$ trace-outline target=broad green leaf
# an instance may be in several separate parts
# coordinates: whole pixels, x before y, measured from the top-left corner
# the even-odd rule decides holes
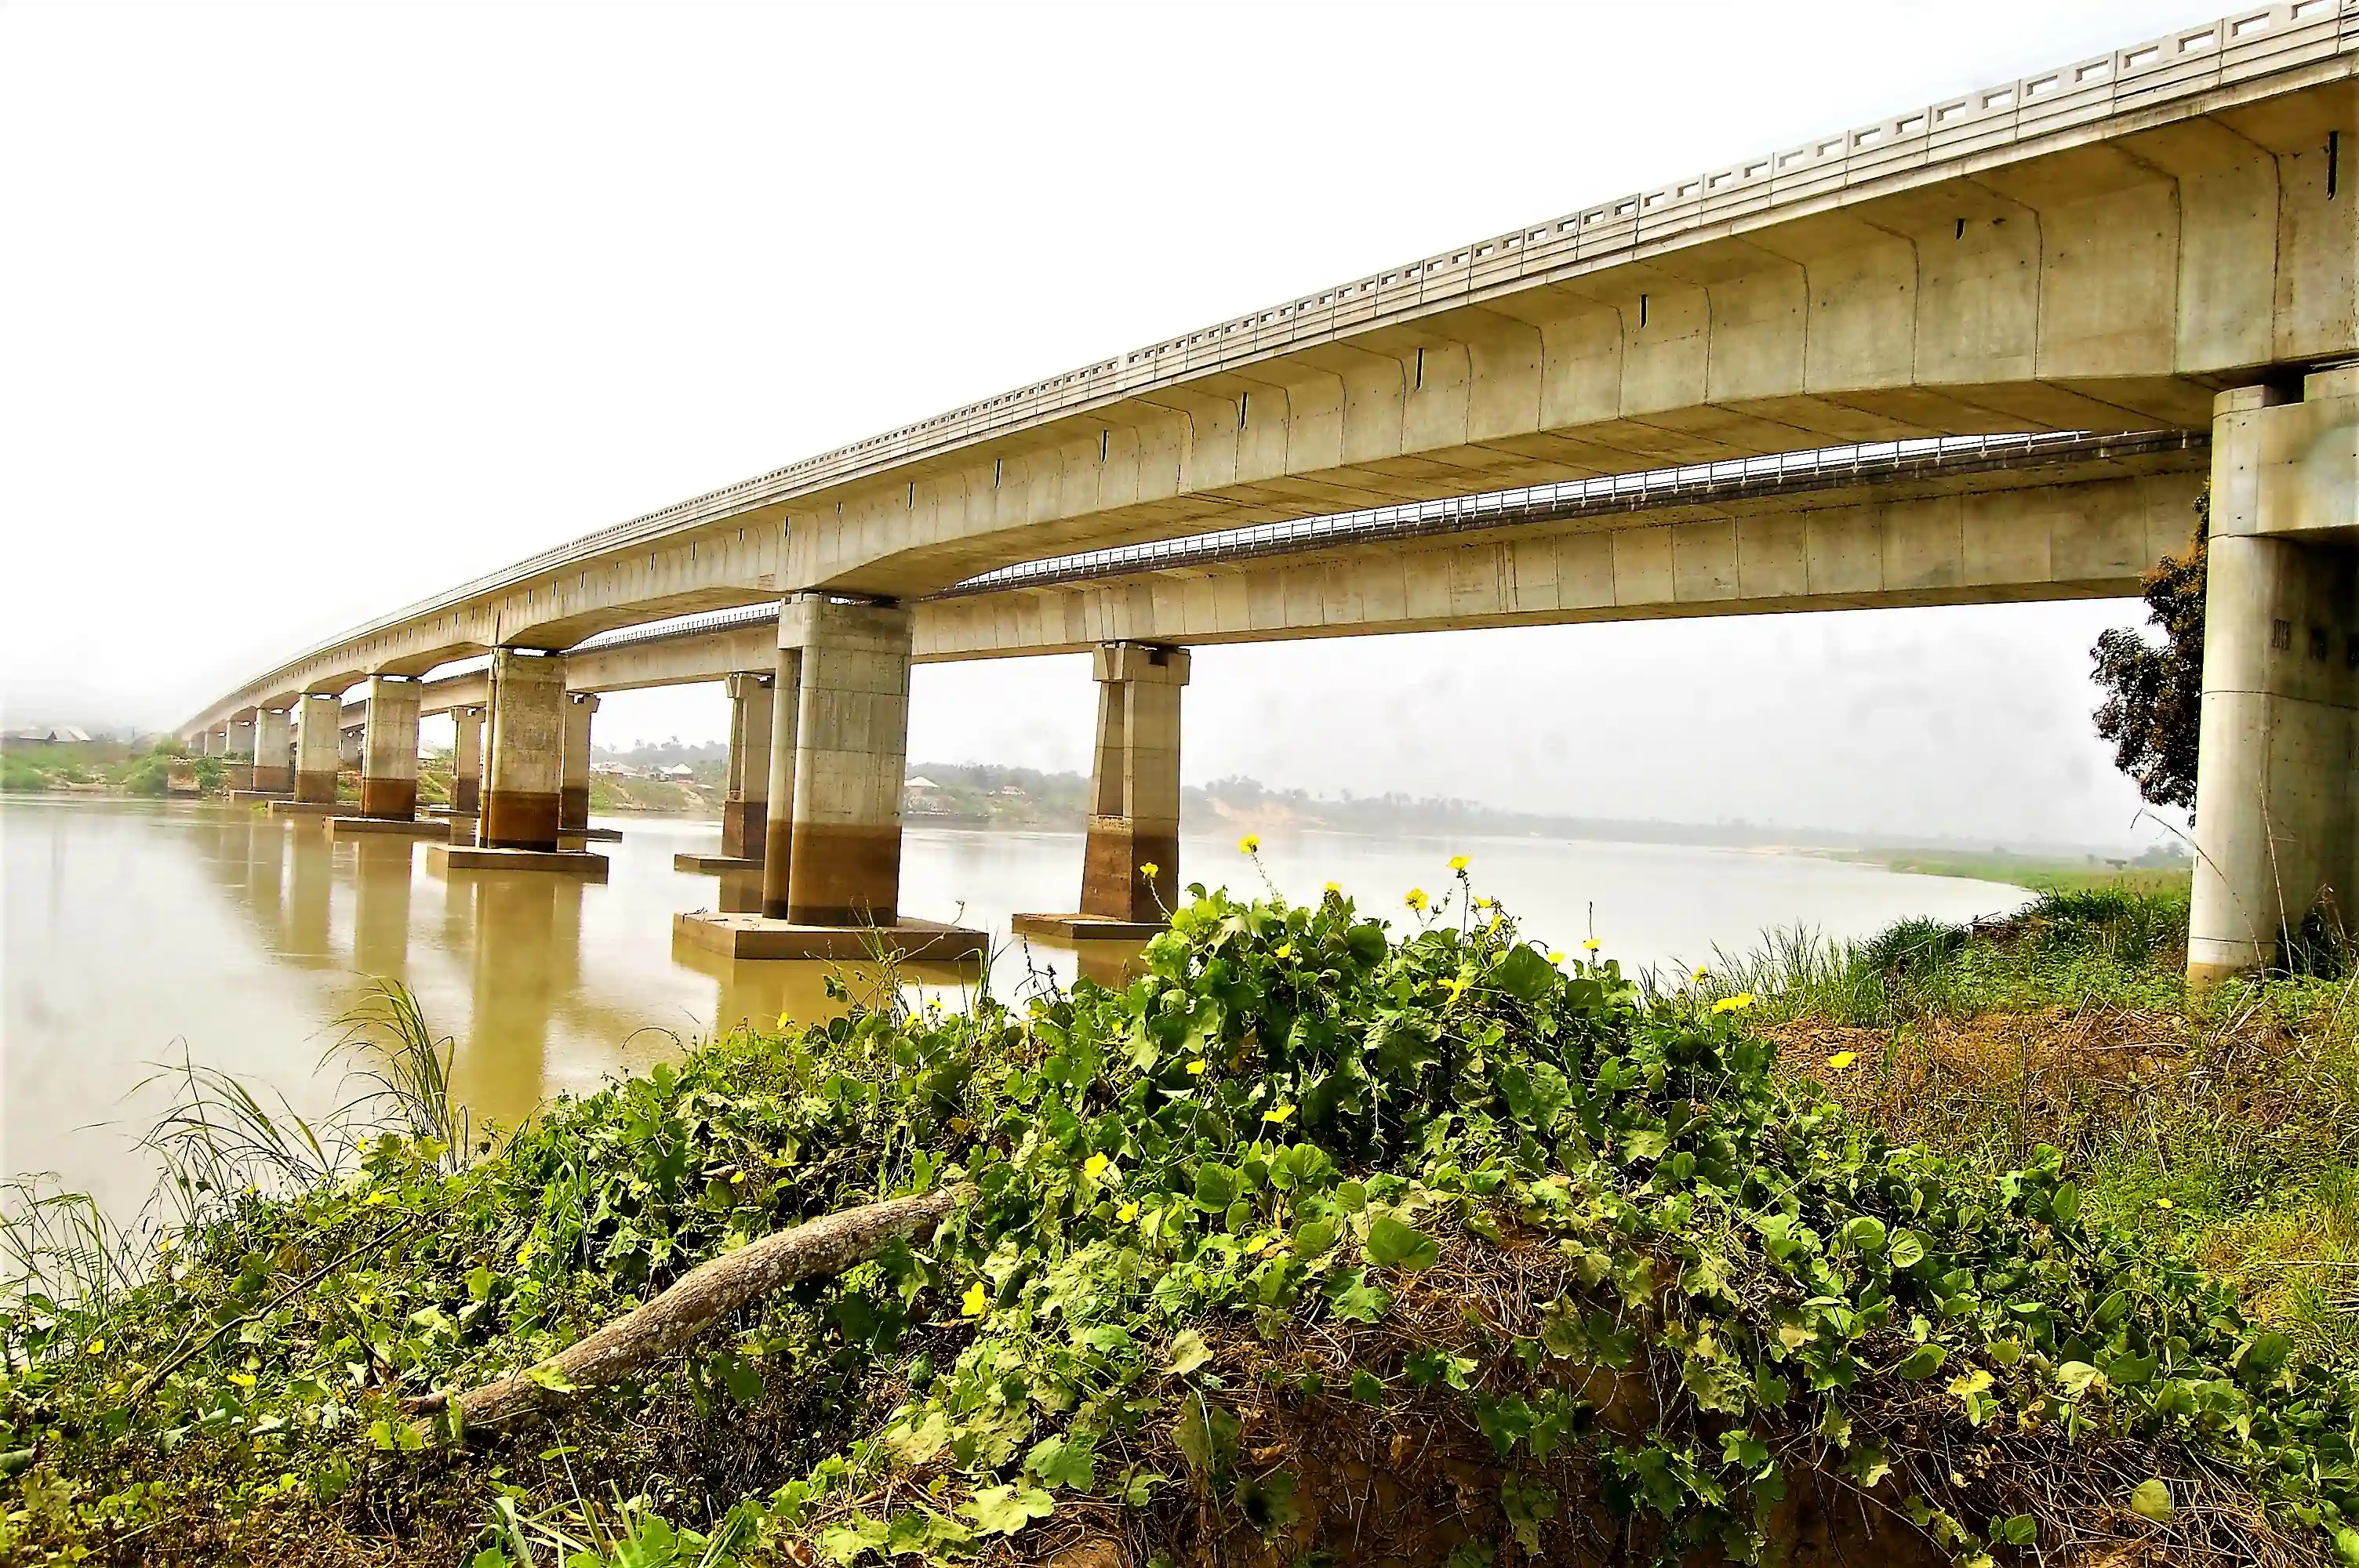
[[[2129,1496],[2128,1506],[2132,1511],[2147,1519],[2158,1522],[2167,1522],[2173,1518],[2175,1510],[2169,1487],[2167,1482],[2158,1477],[2150,1477],[2135,1487]]]
[[[1224,1465],[1236,1447],[1241,1427],[1238,1418],[1198,1390],[1191,1390],[1183,1397],[1180,1415],[1175,1430],[1176,1442],[1191,1466],[1201,1474],[1209,1474]]]
[[[1945,1363],[1949,1353],[1946,1347],[1937,1343],[1928,1343],[1916,1346],[1894,1369],[1897,1375],[1906,1379],[1919,1379],[1930,1377],[1939,1372]]]
[[[1050,1517],[1056,1507],[1048,1493],[1038,1488],[996,1486],[977,1491],[964,1510],[975,1520],[978,1531],[987,1534],[1013,1534],[1024,1529],[1032,1519]]]
[[[1529,946],[1520,944],[1509,951],[1493,972],[1493,979],[1499,989],[1525,1002],[1537,1001],[1549,993],[1561,978],[1556,968],[1548,962],[1544,955]]]
[[[1888,1250],[1891,1266],[1897,1271],[1904,1271],[1914,1267],[1925,1258],[1926,1249],[1922,1240],[1911,1231],[1905,1229],[1893,1233]]]
[[[1846,1242],[1857,1251],[1871,1255],[1884,1251],[1887,1239],[1886,1227],[1881,1220],[1869,1215],[1852,1218],[1843,1227],[1843,1234]]]
[[[1062,1487],[1080,1491],[1090,1491],[1095,1479],[1093,1444],[1086,1440],[1075,1440],[1064,1435],[1053,1435],[1041,1439],[1026,1456],[1024,1467],[1049,1487]]]
[[[1391,1295],[1381,1286],[1369,1284],[1364,1271],[1353,1271],[1333,1275],[1327,1284],[1327,1293],[1333,1316],[1346,1321],[1372,1324],[1379,1321],[1390,1304]]]
[[[1379,1267],[1397,1267],[1409,1271],[1419,1271],[1436,1265],[1440,1257],[1439,1243],[1430,1235],[1391,1215],[1380,1215],[1372,1222],[1364,1250],[1370,1263]]]
[[[1191,1328],[1180,1331],[1172,1340],[1170,1357],[1166,1365],[1166,1371],[1177,1376],[1184,1376],[1192,1372],[1211,1359],[1212,1353],[1201,1334]]]

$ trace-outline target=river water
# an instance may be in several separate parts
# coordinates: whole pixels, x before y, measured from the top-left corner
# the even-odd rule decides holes
[[[730,961],[672,943],[672,914],[723,903],[716,879],[675,872],[675,852],[718,853],[718,824],[674,819],[600,818],[623,831],[605,885],[544,875],[429,874],[423,849],[404,839],[332,839],[317,820],[282,823],[245,806],[19,796],[0,807],[0,1174],[49,1172],[121,1215],[136,1209],[155,1173],[135,1140],[166,1103],[156,1065],[185,1059],[239,1074],[316,1116],[350,1090],[334,1057],[339,1020],[384,975],[412,987],[434,1032],[454,1038],[453,1087],[475,1116],[512,1124],[550,1097],[647,1065],[739,1021],[818,1017],[827,1011],[824,965]],[[1311,899],[1332,880],[1370,909],[1398,915],[1406,890],[1450,886],[1449,856],[1470,854],[1476,888],[1516,911],[1527,933],[1570,949],[1592,931],[1625,965],[1697,961],[1795,925],[1854,937],[1911,914],[1962,919],[2016,907],[2021,890],[1790,854],[1542,839],[1386,840],[1304,833],[1264,836],[1260,867],[1288,896]],[[1132,948],[1090,953],[1006,942],[1013,912],[1073,908],[1082,853],[1080,835],[910,829],[904,847],[904,912],[987,927],[1000,938],[995,989],[1019,991],[1030,969],[1109,978]],[[1228,836],[1184,840],[1182,877],[1257,890],[1260,877]],[[918,978],[952,992],[972,978],[929,970]]]

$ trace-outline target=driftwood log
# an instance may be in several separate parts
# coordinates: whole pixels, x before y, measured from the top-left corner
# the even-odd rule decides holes
[[[549,1358],[523,1371],[456,1395],[462,1428],[489,1427],[556,1411],[592,1389],[627,1379],[689,1342],[717,1318],[778,1288],[810,1278],[832,1277],[881,1254],[895,1241],[929,1236],[939,1222],[974,1195],[972,1184],[959,1184],[927,1194],[889,1200],[829,1215],[769,1235],[697,1267],[651,1300]],[[429,1416],[448,1409],[453,1396],[437,1393],[404,1401],[408,1411]]]

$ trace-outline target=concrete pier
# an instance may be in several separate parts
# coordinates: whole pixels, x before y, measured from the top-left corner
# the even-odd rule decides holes
[[[360,816],[375,819],[406,822],[415,820],[418,791],[419,683],[410,678],[378,676],[369,679],[362,773]]]
[[[481,840],[485,848],[556,851],[560,827],[560,807],[566,698],[563,659],[502,648],[492,654],[491,747],[489,774],[484,794]]]
[[[225,785],[232,791],[242,790],[251,791],[254,787],[256,723],[253,718],[232,719],[228,726],[227,753],[232,764],[226,771]]]
[[[911,633],[911,613],[901,606],[841,601],[821,593],[803,593],[781,606],[768,794],[789,808],[767,815],[761,914],[701,912],[677,918],[676,939],[738,958],[852,958],[882,953],[948,960],[981,954],[987,944],[982,933],[903,917],[898,907],[902,784],[905,770]]]
[[[1066,940],[1147,936],[1161,928],[1179,892],[1180,698],[1190,671],[1190,656],[1184,650],[1125,642],[1100,644],[1093,656],[1099,699],[1091,802],[1079,910],[1075,914],[1017,914],[1011,923],[1016,934]]]
[[[722,857],[759,863],[766,838],[771,746],[776,704],[773,676],[744,673],[730,675],[725,684],[732,705],[728,789],[723,810]]]
[[[2314,912],[2331,927],[2350,928],[2359,912],[2354,759],[2359,759],[2359,366],[2310,374],[2298,395],[2287,387],[2249,387],[2223,393],[2215,400],[2201,722],[2188,978],[2198,985],[2272,963]]]
[[[291,795],[294,785],[294,770],[291,758],[292,733],[289,711],[265,708],[256,710],[255,736],[255,763],[249,789],[257,795]]]
[[[321,692],[304,694],[296,709],[296,752],[294,798],[297,803],[334,805],[340,747],[341,693]]]
[[[561,749],[559,830],[560,834],[587,835],[591,772],[592,722],[600,700],[590,694],[570,694],[565,700]]]
[[[480,812],[484,724],[486,711],[481,707],[468,706],[453,709],[451,716],[454,730],[452,762],[453,775],[450,810],[454,815],[474,816]]]

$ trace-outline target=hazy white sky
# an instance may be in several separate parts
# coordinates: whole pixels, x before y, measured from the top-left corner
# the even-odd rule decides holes
[[[2209,16],[2184,0],[1984,0],[1980,4],[959,5],[49,5],[0,3],[0,705],[8,719],[168,725],[257,669],[364,618],[578,534],[967,400],[1406,258]],[[2088,732],[2087,646],[2136,607],[2080,604],[1569,628],[1204,650],[1190,693],[1185,772],[1328,790],[1441,792],[1528,808],[2104,841],[2136,837],[2135,795]],[[1086,768],[1091,705],[1085,665],[1067,658],[919,671],[911,754]],[[610,698],[601,739],[723,733],[717,687]]]

